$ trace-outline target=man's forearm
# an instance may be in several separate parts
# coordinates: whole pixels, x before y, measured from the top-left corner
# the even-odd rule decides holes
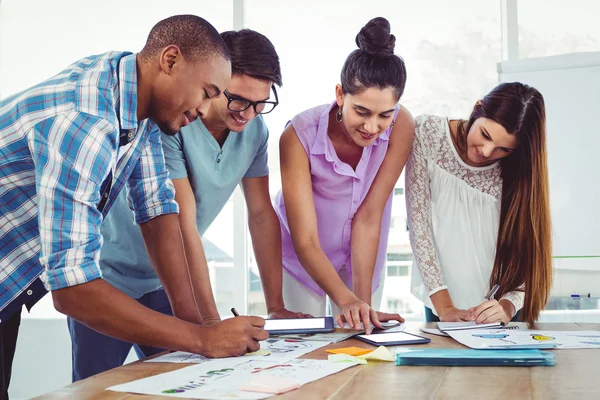
[[[199,352],[200,335],[202,328],[176,318],[149,309],[101,279],[97,279],[93,281],[52,292],[55,307],[58,311],[71,317],[99,332],[125,341],[153,347],[194,352]]]
[[[174,313],[177,317],[190,322],[201,323],[202,319],[196,303],[186,258],[177,214],[168,214],[159,216],[147,222],[140,225],[149,257],[170,301]]]

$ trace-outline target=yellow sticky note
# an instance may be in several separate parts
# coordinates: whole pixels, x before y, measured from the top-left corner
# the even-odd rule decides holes
[[[335,362],[349,362],[361,364],[367,364],[367,360],[362,358],[352,356],[345,354],[330,354],[328,357],[328,361]]]
[[[370,353],[374,350],[356,347],[347,347],[345,348],[341,348],[326,350],[326,352],[333,354],[345,354],[353,356],[360,356],[365,354]]]
[[[377,349],[366,354],[360,355],[356,358],[358,358],[375,361],[388,361],[393,362],[395,361],[395,357],[387,348],[383,346],[379,346]]]
[[[246,353],[245,356],[263,356],[270,355],[271,353],[271,352],[267,350],[262,350],[262,349],[257,351],[249,353]]]

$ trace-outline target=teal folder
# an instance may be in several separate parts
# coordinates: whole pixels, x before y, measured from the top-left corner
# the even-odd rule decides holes
[[[397,350],[395,364],[399,366],[411,365],[420,366],[555,366],[555,356],[552,352],[530,349],[532,350],[485,350],[453,348],[406,348]]]

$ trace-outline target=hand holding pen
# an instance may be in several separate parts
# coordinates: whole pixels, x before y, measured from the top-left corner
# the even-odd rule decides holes
[[[205,337],[201,344],[202,347],[199,353],[207,357],[214,358],[237,356],[256,351],[260,349],[260,341],[268,339],[268,333],[263,329],[265,322],[263,318],[255,316],[239,316],[234,307],[231,310],[235,318],[229,318],[210,326],[204,327],[205,331]]]
[[[505,325],[509,323],[512,317],[512,313],[506,309],[515,309],[508,300],[502,300],[508,304],[502,304],[494,298],[500,287],[498,284],[494,284],[486,296],[486,300],[477,307],[473,307],[469,310],[473,319],[477,323],[487,323],[500,322]]]

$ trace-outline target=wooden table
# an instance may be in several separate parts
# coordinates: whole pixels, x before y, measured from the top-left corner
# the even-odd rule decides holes
[[[417,399],[512,399],[600,399],[600,349],[575,349],[571,350],[556,350],[556,367],[424,367],[406,366],[398,367],[391,363],[382,362],[356,366],[325,378],[305,385],[297,390],[278,397],[284,399],[381,399],[394,398]],[[103,390],[107,387],[181,368],[190,364],[145,363],[138,361],[97,375],[40,397],[40,399],[124,399],[133,400],[155,398],[168,399],[168,397],[129,394]],[[419,328],[423,326],[434,327],[435,324],[409,323],[406,331],[430,337],[431,343],[423,346],[451,348],[464,347],[450,338],[420,333]],[[536,324],[535,329],[556,330],[600,330],[600,324],[558,324]],[[301,358],[327,359],[326,348],[357,346],[364,347],[369,345],[356,339],[352,339],[316,350]]]

